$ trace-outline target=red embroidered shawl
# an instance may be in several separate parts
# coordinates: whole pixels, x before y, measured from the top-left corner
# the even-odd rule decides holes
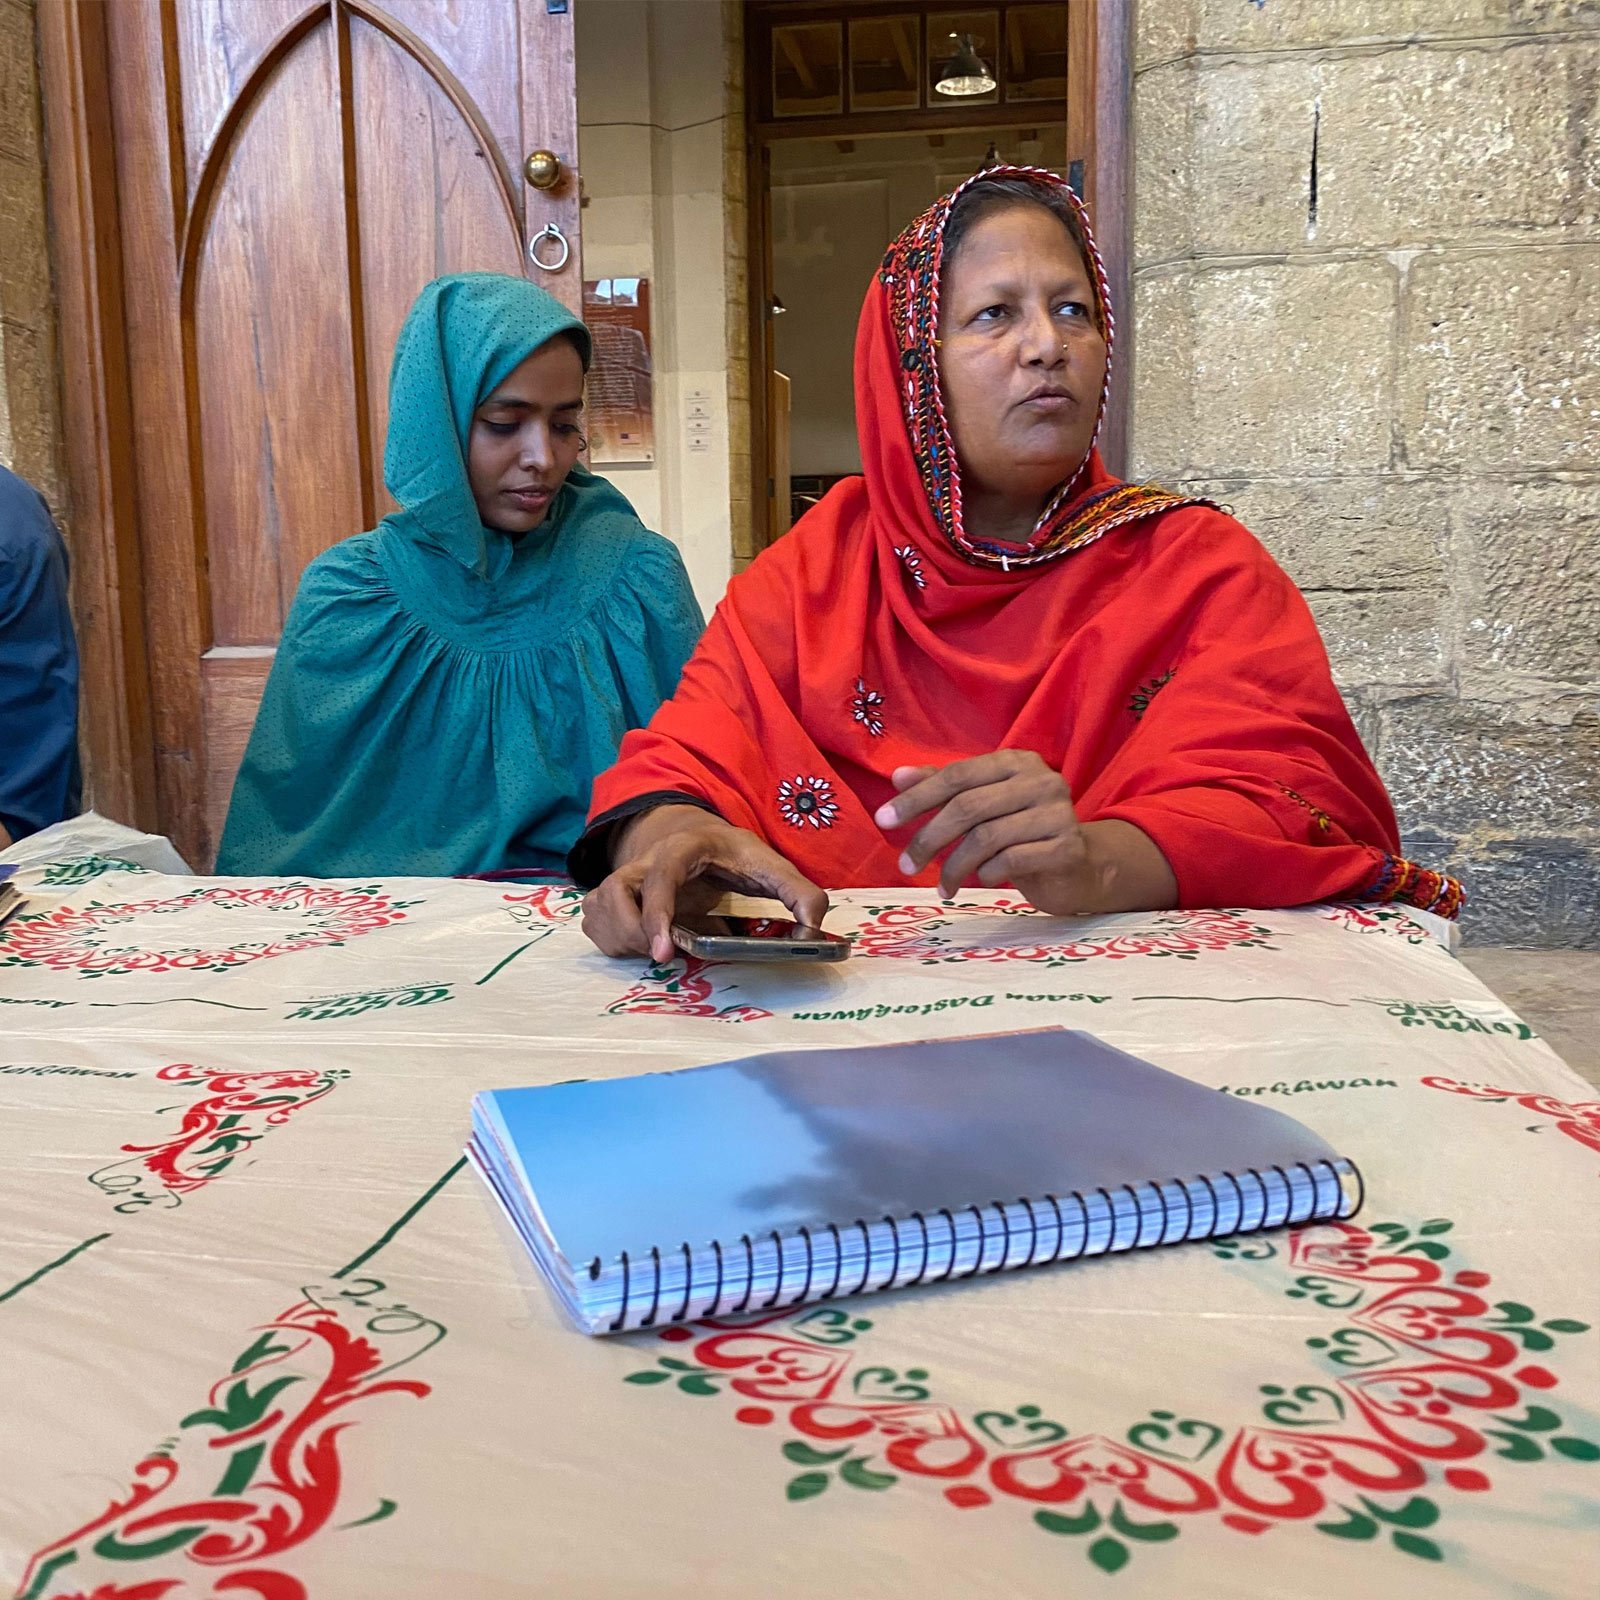
[[[911,830],[885,837],[871,815],[894,791],[888,775],[900,765],[939,765],[1002,748],[1034,749],[1067,778],[1081,819],[1122,818],[1148,833],[1174,868],[1182,906],[1291,905],[1335,898],[1401,899],[1453,917],[1462,898],[1458,884],[1401,860],[1392,805],[1333,684],[1325,651],[1303,598],[1255,538],[1221,509],[1107,475],[1096,451],[1046,510],[1029,546],[1005,551],[968,539],[961,528],[959,478],[939,396],[934,340],[942,233],[954,196],[947,196],[895,242],[866,298],[856,344],[856,410],[865,474],[842,483],[731,584],[677,690],[646,729],[630,733],[593,793],[592,816],[654,790],[692,794],[772,845],[824,888],[904,883],[896,860]],[[1109,344],[1112,322],[1098,259],[1081,216]],[[1058,178],[1025,170],[1021,175],[1067,192]],[[914,881],[936,883],[933,865]]]

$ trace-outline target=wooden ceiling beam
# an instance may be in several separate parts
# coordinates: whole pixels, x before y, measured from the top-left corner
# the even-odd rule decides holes
[[[780,48],[799,78],[804,93],[809,96],[815,96],[817,92],[816,82],[809,63],[803,51],[797,44],[792,29],[775,30],[775,36]]]
[[[1023,19],[1021,13],[1013,12],[1007,15],[1007,27],[1010,62],[1010,74],[1013,81],[1022,81],[1026,79],[1026,66],[1027,62],[1026,43],[1023,32]]]
[[[914,45],[907,33],[907,25],[916,21],[914,17],[898,16],[888,19],[888,26],[895,50],[907,79],[913,85],[918,85],[919,72]]]

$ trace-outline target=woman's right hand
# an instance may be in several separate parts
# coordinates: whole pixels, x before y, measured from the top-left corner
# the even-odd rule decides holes
[[[820,927],[829,905],[827,894],[756,836],[696,807],[666,804],[633,819],[622,832],[614,852],[615,870],[583,901],[583,932],[608,956],[646,955],[663,964],[675,954],[670,925],[677,917],[704,914],[729,890],[781,901],[800,925]]]

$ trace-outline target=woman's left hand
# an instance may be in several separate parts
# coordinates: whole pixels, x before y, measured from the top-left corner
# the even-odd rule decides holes
[[[899,795],[879,809],[874,820],[885,829],[907,826],[920,817],[929,817],[905,848],[899,864],[909,878],[954,844],[941,869],[940,890],[948,898],[972,878],[984,886],[1014,885],[1038,909],[1061,915],[1176,904],[1176,882],[1161,852],[1141,830],[1120,821],[1081,824],[1068,785],[1035,751],[1003,750],[939,767],[904,767],[891,774]]]
[[[1065,780],[1034,751],[1003,750],[940,767],[904,767],[891,774],[899,796],[882,807],[874,820],[886,828],[903,827],[933,812],[906,847],[899,864],[909,877],[919,872],[942,851],[955,844],[941,868],[940,891],[948,898],[972,878],[989,887],[1011,883],[1043,910],[1067,912],[1085,909],[1094,865]]]

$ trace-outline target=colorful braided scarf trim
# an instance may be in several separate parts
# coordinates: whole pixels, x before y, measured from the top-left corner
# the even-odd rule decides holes
[[[1036,565],[1085,548],[1113,529],[1143,518],[1184,505],[1216,505],[1200,496],[1184,496],[1157,485],[1118,482],[1062,507],[1054,516],[1048,511],[1028,546],[1012,547],[965,539],[957,545],[969,559],[1006,569]]]
[[[1452,921],[1458,918],[1467,896],[1463,885],[1454,877],[1428,869],[1399,856],[1387,855],[1375,879],[1356,897],[1359,901],[1371,903],[1394,903],[1416,907]]]

